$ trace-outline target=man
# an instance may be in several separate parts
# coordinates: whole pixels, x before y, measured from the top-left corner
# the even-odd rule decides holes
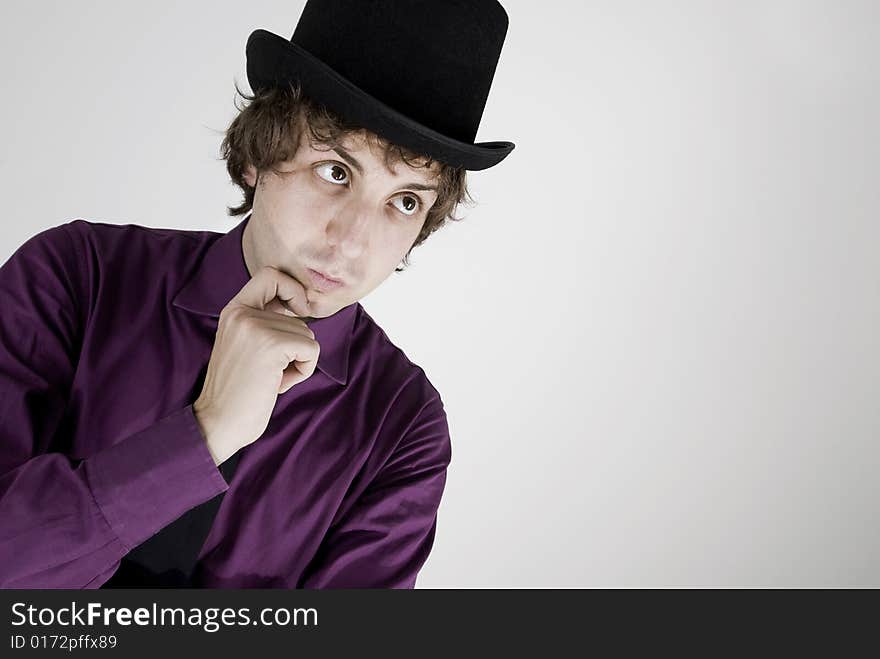
[[[412,588],[432,546],[451,448],[443,402],[421,368],[406,359],[357,301],[381,283],[444,219],[465,194],[464,172],[494,166],[514,149],[511,142],[473,143],[507,27],[507,15],[495,0],[468,2],[309,0],[290,41],[260,29],[251,34],[246,48],[248,77],[254,94],[227,132],[222,148],[232,180],[243,188],[246,201],[231,214],[250,213],[227,235],[73,220],[30,238],[0,269],[0,441],[0,587]]]

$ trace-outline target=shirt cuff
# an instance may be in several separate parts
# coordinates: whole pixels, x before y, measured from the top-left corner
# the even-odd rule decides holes
[[[129,551],[190,510],[227,490],[229,486],[214,462],[190,404],[138,432],[84,460],[86,477],[96,502],[113,530]]]

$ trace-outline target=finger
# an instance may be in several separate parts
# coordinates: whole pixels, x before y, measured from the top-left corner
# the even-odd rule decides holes
[[[300,378],[305,379],[310,376],[315,370],[320,352],[320,347],[318,342],[298,340],[290,338],[285,338],[284,350],[288,361],[286,366],[283,370],[283,377],[288,380],[292,378],[296,379]]]
[[[286,306],[276,297],[267,304],[263,310],[270,311],[291,317],[297,317],[295,313],[291,309]]]
[[[288,363],[282,372],[281,380],[279,384],[279,394],[284,393],[293,386],[305,380],[311,376],[316,368],[320,351],[320,345],[314,340],[314,334],[312,333],[311,340],[304,343],[301,339],[297,340],[285,336],[285,352]],[[306,327],[306,331],[312,331]]]
[[[266,328],[283,332],[298,334],[312,339],[316,338],[314,332],[306,323],[298,317],[292,316],[288,316],[268,310],[249,309],[248,315],[262,319],[261,325]]]
[[[293,386],[305,380],[312,375],[316,367],[305,362],[294,361],[282,372],[282,376],[279,385],[279,394],[285,393]]]
[[[312,340],[304,340],[301,338],[292,336],[290,332],[282,334],[279,338],[283,345],[283,349],[288,362],[288,366],[296,364],[301,371],[307,370],[310,375],[316,365],[320,351],[320,344]]]
[[[292,277],[271,266],[263,266],[229,302],[240,304],[257,309],[265,309],[273,299],[277,298],[298,317],[309,317],[311,313],[305,289],[299,281]]]

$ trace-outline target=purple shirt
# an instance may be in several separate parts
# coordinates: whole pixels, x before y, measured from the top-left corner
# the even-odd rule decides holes
[[[314,375],[279,396],[265,433],[240,451],[240,462],[229,484],[214,463],[191,407],[200,394],[221,310],[250,278],[240,243],[249,216],[227,234],[88,222],[78,219],[43,231],[26,241],[0,269],[0,588],[98,588],[113,575],[125,554],[194,507],[226,491],[196,565],[195,583],[203,588],[411,588],[432,547],[452,447],[442,400],[420,367],[412,363],[356,301],[327,318],[307,321],[321,347]]]

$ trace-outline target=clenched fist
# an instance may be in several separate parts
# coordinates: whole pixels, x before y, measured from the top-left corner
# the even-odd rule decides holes
[[[297,280],[271,266],[265,266],[258,271],[220,313],[218,327],[201,394],[193,405],[193,411],[207,440],[208,447],[218,466],[241,448],[257,440],[265,431],[279,395],[311,376],[316,366],[320,348],[311,330],[301,318],[310,316],[305,289]]]

